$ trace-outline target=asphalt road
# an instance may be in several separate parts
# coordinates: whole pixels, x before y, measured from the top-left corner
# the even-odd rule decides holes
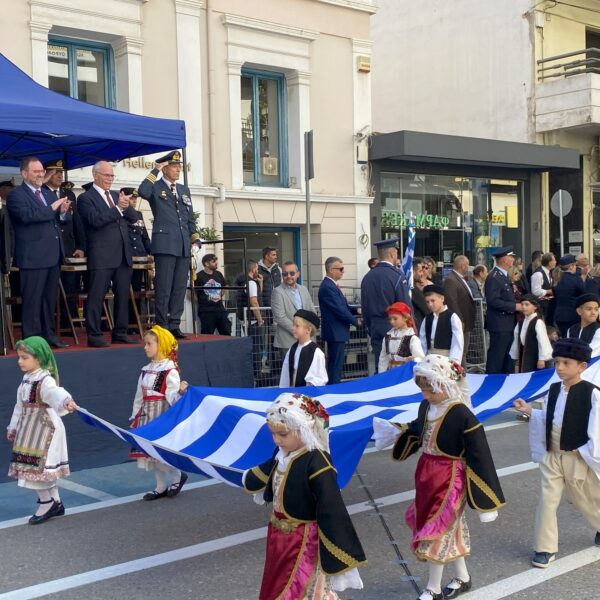
[[[32,528],[25,521],[35,508],[31,491],[18,490],[15,483],[0,484],[0,565],[0,600],[40,598],[68,600],[137,600],[157,598],[224,600],[249,600],[257,597],[262,573],[266,525],[269,509],[255,505],[251,498],[238,489],[195,478],[177,498],[142,503],[140,494],[152,488],[153,476],[137,469],[133,463],[74,473],[62,491],[68,514]],[[551,598],[555,600],[598,597],[600,548],[593,546],[594,532],[566,500],[559,509],[560,551],[556,561],[546,571],[530,567],[534,514],[539,492],[539,475],[528,454],[527,425],[514,421],[514,412],[499,416],[486,427],[508,503],[495,523],[481,524],[473,511],[468,511],[473,553],[467,560],[475,587],[461,598],[481,600]],[[377,517],[366,503],[365,491],[355,476],[343,493],[370,562],[360,570],[366,588],[341,593],[343,600],[405,600],[417,598],[401,567],[394,563],[395,554]],[[378,501],[409,568],[421,586],[426,583],[427,565],[416,561],[408,548],[409,536],[402,519],[411,497],[415,458],[401,464],[392,461],[388,452],[366,452],[358,470]],[[451,564],[444,575],[444,580],[452,578]]]

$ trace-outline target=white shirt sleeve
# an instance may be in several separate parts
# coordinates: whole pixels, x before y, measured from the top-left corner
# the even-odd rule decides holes
[[[283,363],[281,372],[280,377],[279,388],[287,388],[291,386],[289,374],[289,361],[290,351],[288,350],[285,356]]]
[[[534,272],[531,277],[531,293],[538,298],[542,298],[546,296],[546,290],[542,289],[543,283],[543,276],[541,272]]]
[[[600,355],[600,329],[598,329],[595,333],[590,343],[590,346],[592,350],[592,357],[595,357]]]
[[[70,394],[63,388],[58,386],[55,380],[52,376],[47,376],[41,381],[40,390],[40,397],[43,402],[47,404],[59,414],[59,416],[63,416],[69,412],[65,407],[65,402],[71,399]]]
[[[464,344],[463,326],[459,316],[455,313],[452,313],[451,320],[452,338],[449,358],[460,363],[462,359]]]
[[[386,351],[385,336],[382,341],[382,345],[378,363],[378,373],[382,373],[387,371],[389,366],[390,358]]]
[[[590,468],[600,480],[600,391],[594,390],[592,394],[592,404],[589,418],[587,431],[589,440],[585,445],[581,446],[578,450],[581,456]]]
[[[337,592],[343,591],[349,588],[356,589],[363,589],[363,584],[359,573],[358,568],[354,568],[340,574],[329,576],[329,582],[332,589]]]
[[[306,384],[314,386],[322,386],[326,385],[328,381],[328,377],[326,369],[326,362],[324,353],[318,348],[316,348],[313,360],[305,378]]]
[[[547,332],[545,323],[539,318],[536,323],[536,335],[538,342],[538,354],[539,360],[546,361],[551,360],[553,350]]]
[[[416,363],[425,358],[425,354],[423,351],[422,342],[418,336],[412,335],[410,342],[410,351],[413,358]]]
[[[17,391],[17,399],[10,422],[7,428],[8,431],[16,431],[17,425],[22,413],[22,409],[21,392],[23,384],[21,384]]]
[[[248,294],[249,298],[256,297],[258,296],[257,289],[257,285],[256,281],[252,280],[248,280]]]
[[[179,392],[180,384],[180,374],[176,368],[172,368],[167,375],[166,379],[165,398],[168,403],[172,406],[176,402],[179,400],[180,396]]]
[[[424,318],[421,323],[419,334],[421,344],[424,354],[427,354],[428,348],[427,349],[426,332],[426,328],[425,330],[426,322],[425,324],[426,319]]]
[[[518,330],[518,325],[516,325],[514,331],[514,338],[509,353],[511,359],[516,360],[519,358],[518,347],[519,349],[518,338],[519,335]]]
[[[142,380],[144,373],[143,370],[138,380],[136,391],[133,402],[132,413],[129,420],[133,420],[135,418],[142,406],[143,401]]]
[[[546,446],[546,417],[547,395],[543,400],[543,409],[532,409],[531,417],[529,423],[529,441],[531,454],[533,462],[539,463],[542,462],[547,451]]]

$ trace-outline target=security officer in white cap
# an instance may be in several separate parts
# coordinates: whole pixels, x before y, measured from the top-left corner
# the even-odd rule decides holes
[[[186,186],[177,183],[181,173],[182,163],[180,151],[176,150],[156,160],[156,166],[147,176],[138,188],[139,195],[149,201],[154,218],[152,232],[152,253],[154,257],[156,270],[155,281],[155,311],[157,324],[171,331],[176,338],[181,339],[187,337],[180,329],[181,316],[183,312],[190,263],[191,245],[200,238],[195,224],[190,191]],[[157,181],[158,175],[162,170],[162,178]]]

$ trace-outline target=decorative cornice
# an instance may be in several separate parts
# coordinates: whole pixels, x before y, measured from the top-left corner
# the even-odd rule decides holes
[[[240,190],[226,190],[226,198],[233,200],[265,200],[295,202],[305,203],[305,193],[303,190],[288,188],[267,188],[251,187]],[[321,203],[371,204],[373,203],[373,197],[360,195],[344,195],[311,193],[311,201]]]
[[[367,40],[363,39],[353,38],[352,40],[353,52],[363,54],[371,54],[373,45],[373,40]]]
[[[201,10],[206,7],[206,0],[175,0],[175,13],[199,18],[201,14]]]
[[[294,72],[286,76],[286,78],[288,85],[310,85],[310,82],[312,73],[308,71],[294,71]]]
[[[123,36],[113,44],[113,49],[116,58],[126,54],[142,55],[142,48],[144,44],[143,40],[139,38],[135,38],[128,36]]]
[[[29,22],[31,33],[31,39],[33,40],[47,42],[49,32],[52,27],[50,23],[35,21],[31,21]]]
[[[238,15],[224,14],[222,18],[223,24],[227,27],[235,27],[245,29],[250,29],[280,35],[287,37],[298,38],[309,41],[316,39],[318,35],[318,31],[293,27],[288,25],[244,17]]]
[[[244,63],[243,61],[232,60],[228,60],[227,62],[228,68],[228,75],[236,75],[240,76],[241,74],[241,70]]]
[[[43,9],[64,12],[71,14],[83,15],[98,19],[107,19],[134,24],[140,26],[142,22],[141,19],[137,19],[129,18],[104,12],[99,12],[81,9],[77,7],[76,3],[67,6],[63,6],[58,4],[52,4],[45,0],[29,0],[33,12],[33,7],[38,7]]]
[[[377,11],[377,7],[374,0],[315,0],[315,1],[338,6],[341,7],[359,11],[366,12],[369,14],[373,14]]]

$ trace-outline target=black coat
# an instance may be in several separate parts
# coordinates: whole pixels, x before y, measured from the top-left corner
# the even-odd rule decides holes
[[[54,211],[49,207],[55,199],[48,191],[42,188],[41,191],[48,206],[44,206],[39,202],[31,189],[24,183],[10,191],[7,198],[7,206],[14,233],[15,262],[18,267],[24,269],[44,269],[56,266],[61,263],[64,252],[59,224],[59,211]]]
[[[85,252],[86,246],[85,230],[80,216],[77,210],[75,194],[70,190],[66,190],[62,187],[56,192],[45,185],[41,186],[50,193],[55,200],[66,196],[71,203],[70,210],[59,218],[59,224],[61,232],[64,250],[66,257],[71,257],[77,249]]]
[[[554,288],[554,296],[556,300],[554,318],[556,322],[570,322],[574,323],[580,320],[579,315],[577,314],[575,305],[577,297],[585,293],[585,284],[580,276],[569,272],[564,272],[559,282]]]
[[[86,252],[88,259],[88,269],[115,269],[120,266],[124,257],[128,265],[132,265],[132,253],[127,223],[137,221],[136,210],[129,206],[124,210],[122,216],[117,208],[110,208],[105,199],[92,187],[87,191],[81,194],[77,200],[77,207],[85,228],[87,240]],[[117,192],[111,191],[111,196],[115,205],[119,202]]]

